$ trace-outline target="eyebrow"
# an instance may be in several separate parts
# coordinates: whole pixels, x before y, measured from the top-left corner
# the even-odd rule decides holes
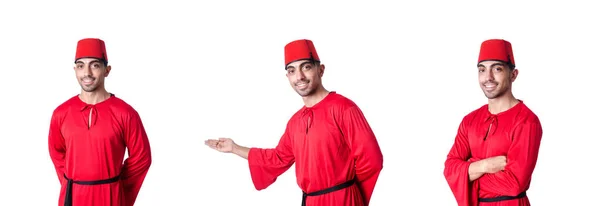
[[[103,63],[99,60],[93,60],[91,61],[89,62],[91,63]],[[80,60],[79,60],[75,62],[77,63],[76,64],[82,63],[83,65],[84,62]]]
[[[491,65],[490,66],[490,67],[501,66],[505,67],[507,65],[503,63],[495,63]],[[485,66],[481,64],[478,64],[478,68],[483,67],[485,68]]]
[[[301,64],[300,65],[299,67],[301,68],[308,64],[312,64],[312,62],[310,61],[306,61],[308,62],[305,62]]]
[[[312,62],[311,61],[307,61],[302,63],[299,65],[299,68],[301,68],[307,64],[312,64]],[[286,69],[286,70],[292,68],[296,68],[292,66],[288,66]]]

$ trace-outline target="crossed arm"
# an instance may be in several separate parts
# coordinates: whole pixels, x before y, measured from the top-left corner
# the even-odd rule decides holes
[[[517,195],[528,187],[536,162],[542,135],[542,129],[539,120],[535,116],[517,125],[512,134],[513,139],[506,156],[498,156],[476,161],[470,160],[471,154],[466,132],[468,124],[464,118],[460,125],[453,145],[447,157],[445,164],[444,175],[459,205],[471,205],[475,197],[471,190],[471,184],[478,184],[478,187],[500,195],[513,196]]]

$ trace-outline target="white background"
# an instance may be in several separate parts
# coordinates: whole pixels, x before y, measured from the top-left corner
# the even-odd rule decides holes
[[[300,97],[289,87],[283,68],[283,47],[287,42],[301,38],[312,39],[326,68],[324,86],[350,98],[362,108],[377,136],[384,155],[384,167],[372,199],[372,205],[457,205],[443,176],[444,161],[454,139],[458,125],[464,115],[487,102],[477,83],[476,62],[481,41],[491,38],[504,38],[512,42],[520,74],[512,91],[541,117],[544,132],[538,164],[528,195],[533,205],[589,205],[596,201],[600,179],[597,174],[598,122],[598,74],[599,40],[597,7],[572,1],[568,4],[544,3],[524,3],[471,1],[462,3],[451,1],[408,3],[334,3],[300,1],[294,2],[222,1],[218,3],[128,3],[124,1],[63,2],[49,1],[8,3],[4,0],[0,5],[0,88],[1,92],[0,121],[0,205],[57,205],[59,184],[47,150],[47,135],[51,113],[58,105],[79,92],[72,65],[77,39],[98,36],[106,41],[112,72],[107,81],[107,89],[135,107],[143,118],[152,146],[153,164],[138,198],[137,205],[300,205],[301,192],[296,184],[293,167],[265,191],[256,191],[251,182],[246,162],[237,156],[219,153],[203,146],[204,139],[226,136],[245,146],[272,147],[276,145],[288,119],[302,104]]]

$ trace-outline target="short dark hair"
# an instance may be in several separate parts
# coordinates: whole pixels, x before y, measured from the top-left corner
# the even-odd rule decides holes
[[[311,64],[313,64],[315,66],[319,66],[321,62],[317,60],[312,59],[311,61],[310,59]]]
[[[515,65],[511,63],[505,62],[504,62],[509,68],[511,71],[515,69]]]

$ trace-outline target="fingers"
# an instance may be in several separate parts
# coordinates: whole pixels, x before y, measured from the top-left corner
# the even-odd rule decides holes
[[[206,145],[213,149],[217,149],[218,151],[219,145],[219,141],[217,140],[208,139],[210,140],[205,140],[205,145]]]
[[[215,140],[209,139],[210,140],[205,140],[205,144],[210,146],[211,145],[215,145],[218,141],[219,140]]]
[[[216,150],[219,151],[223,152],[226,145],[228,145],[228,141],[233,141],[228,138],[220,138],[216,139],[209,139],[205,140],[205,145],[206,145],[211,148]]]

